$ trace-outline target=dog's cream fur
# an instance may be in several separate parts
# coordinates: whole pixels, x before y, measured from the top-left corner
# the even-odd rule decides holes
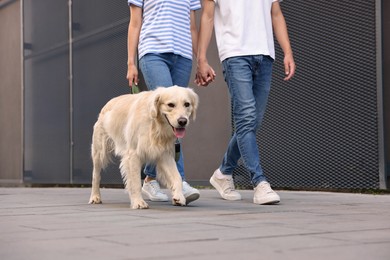
[[[120,168],[123,179],[131,201],[131,208],[136,209],[148,208],[148,204],[142,199],[141,190],[142,185],[140,173],[144,164],[151,163],[156,165],[158,179],[164,183],[172,192],[172,204],[185,206],[186,202],[182,192],[182,180],[177,168],[174,158],[174,143],[177,137],[183,137],[185,129],[189,122],[190,118],[195,119],[196,112],[198,105],[198,96],[192,89],[175,86],[165,88],[159,88],[153,91],[147,91],[136,94],[123,95],[112,99],[103,107],[94,128],[92,142],[93,177],[92,182],[92,189],[89,204],[101,203],[100,185],[101,171],[109,164],[111,151],[121,158]]]

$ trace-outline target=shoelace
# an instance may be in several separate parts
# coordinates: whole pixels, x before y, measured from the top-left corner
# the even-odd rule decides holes
[[[265,182],[266,183],[262,183],[259,188],[262,188],[263,189],[265,193],[273,193],[273,191],[270,186],[270,184]]]
[[[225,190],[224,188],[224,192],[229,191],[235,191],[234,182],[233,184],[233,179],[231,178],[226,178],[225,181],[226,185],[227,183]]]
[[[156,181],[152,181],[150,182],[149,182],[151,186],[153,189],[153,190],[156,194],[161,193],[160,188],[159,190],[158,183]]]

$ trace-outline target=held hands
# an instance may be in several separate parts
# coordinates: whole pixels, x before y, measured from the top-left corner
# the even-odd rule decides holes
[[[215,80],[216,74],[212,67],[209,65],[207,61],[202,61],[204,62],[198,62],[197,71],[194,82],[198,85],[197,86],[207,87],[209,84]]]
[[[197,71],[194,82],[197,86],[202,87],[206,87],[212,82],[215,80],[216,74],[212,67],[209,65],[207,61],[198,61]],[[295,74],[296,69],[296,65],[294,61],[293,54],[291,53],[286,53],[284,59],[284,65],[285,75],[286,75],[284,79],[286,81],[290,80]]]

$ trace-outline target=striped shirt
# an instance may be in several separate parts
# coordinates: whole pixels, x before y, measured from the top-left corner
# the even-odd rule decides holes
[[[148,53],[173,53],[192,60],[192,38],[190,28],[190,12],[201,8],[200,0],[128,0],[128,5],[133,4],[136,6],[143,8],[142,26],[138,46],[138,51],[139,59]]]

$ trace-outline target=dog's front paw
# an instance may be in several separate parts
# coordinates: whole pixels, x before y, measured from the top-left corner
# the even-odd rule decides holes
[[[185,206],[186,204],[186,200],[183,194],[179,194],[172,197],[172,204],[176,206]]]
[[[100,195],[91,195],[89,202],[89,204],[100,204],[102,203]]]
[[[148,209],[149,207],[149,205],[143,200],[134,200],[136,201],[132,201],[131,206],[132,209]]]

